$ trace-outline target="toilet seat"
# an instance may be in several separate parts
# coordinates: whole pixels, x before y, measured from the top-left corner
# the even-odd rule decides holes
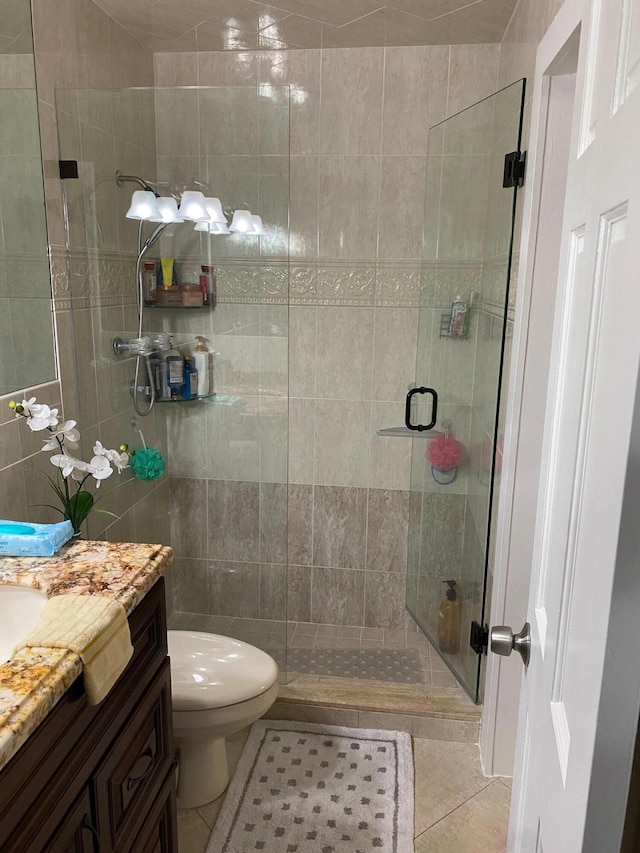
[[[227,707],[253,699],[273,688],[278,678],[278,667],[274,660],[266,653],[242,641],[219,635],[193,631],[171,631],[167,631],[169,655],[171,659],[172,701],[174,711],[195,711]]]

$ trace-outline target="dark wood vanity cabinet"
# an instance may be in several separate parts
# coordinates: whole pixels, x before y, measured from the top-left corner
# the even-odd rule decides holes
[[[171,853],[177,853],[175,774],[171,716],[170,670],[167,654],[164,582],[161,578],[129,617],[134,655],[108,697],[98,706],[88,706],[81,676],[0,773],[0,852],[5,853]]]

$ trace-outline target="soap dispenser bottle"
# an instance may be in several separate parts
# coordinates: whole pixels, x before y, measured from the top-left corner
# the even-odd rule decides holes
[[[459,652],[460,646],[461,609],[457,591],[457,584],[455,580],[447,580],[443,582],[448,586],[445,597],[440,605],[438,615],[438,644],[441,652],[448,654],[455,654]]]
[[[197,396],[203,397],[213,393],[212,356],[206,344],[206,339],[201,336],[196,336],[197,343],[193,355],[195,363],[195,368],[197,372]]]

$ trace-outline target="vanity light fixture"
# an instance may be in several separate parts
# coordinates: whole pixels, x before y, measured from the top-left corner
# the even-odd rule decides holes
[[[252,215],[253,229],[253,233],[260,236],[266,233],[264,228],[263,223],[261,216],[257,215]]]
[[[254,233],[254,226],[252,214],[249,209],[237,209],[233,215],[231,224],[229,227],[231,232],[249,234]]]
[[[133,193],[130,207],[126,214],[127,218],[155,223],[161,226],[188,221],[196,223],[195,230],[215,235],[227,235],[233,232],[253,236],[260,236],[266,234],[261,216],[253,214],[249,209],[238,209],[233,213],[231,225],[229,225],[220,199],[216,197],[207,197],[199,190],[186,190],[180,195],[160,196],[153,185],[134,175],[125,175],[117,170],[116,175],[116,185],[121,186],[126,182],[136,183],[141,188]]]
[[[159,217],[152,217],[149,221],[170,224],[184,221],[184,218],[178,209],[177,201],[172,197],[159,197],[156,201],[159,213]]]
[[[209,217],[206,207],[205,198],[202,192],[187,190],[182,195],[180,200],[179,211],[183,219],[197,222],[206,221]]]
[[[149,190],[137,190],[133,193],[130,207],[126,214],[127,219],[150,220],[161,215],[160,214],[155,194]]]
[[[222,224],[227,225],[227,220],[224,214],[221,201],[216,197],[205,198],[205,207],[209,217],[208,222],[215,224]]]
[[[227,235],[231,233],[226,223],[217,223],[209,221],[195,223],[194,231],[207,232],[212,235]]]
[[[266,233],[263,225],[262,218],[258,215],[252,214],[250,210],[246,209],[239,209],[234,212],[232,222],[229,227],[231,232],[239,233],[254,236],[260,236]]]

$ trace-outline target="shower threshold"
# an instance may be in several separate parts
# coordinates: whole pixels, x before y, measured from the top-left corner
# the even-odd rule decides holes
[[[477,741],[480,710],[459,686],[437,652],[420,632],[412,630],[405,631],[227,617],[174,612],[169,621],[170,628],[210,631],[244,640],[271,653],[287,676],[280,685],[278,698],[268,715],[271,719],[282,719],[407,730],[414,736],[456,741]]]

